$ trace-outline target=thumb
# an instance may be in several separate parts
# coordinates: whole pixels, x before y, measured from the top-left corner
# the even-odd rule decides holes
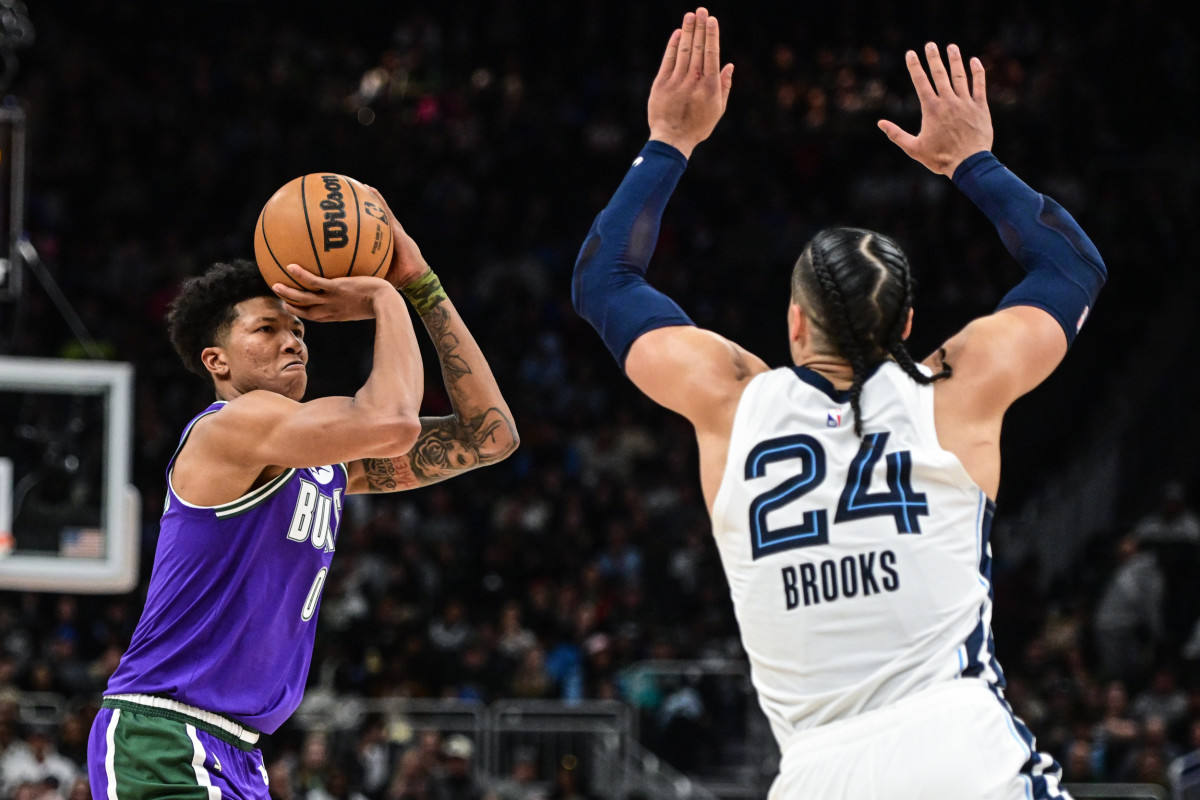
[[[728,97],[731,89],[734,69],[734,64],[728,63],[721,71],[720,76],[720,80],[722,92],[722,99],[723,103],[727,102]]]
[[[902,129],[894,123],[886,120],[879,120],[877,126],[887,135],[889,139],[907,153],[915,146],[917,138]]]

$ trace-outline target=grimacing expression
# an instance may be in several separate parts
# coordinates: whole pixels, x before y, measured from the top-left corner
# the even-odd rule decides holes
[[[256,297],[239,302],[235,308],[237,315],[218,345],[224,351],[232,386],[241,394],[258,389],[273,391],[295,400],[302,399],[307,386],[307,371],[308,351],[305,343],[303,322],[284,308],[281,299],[268,297]]]

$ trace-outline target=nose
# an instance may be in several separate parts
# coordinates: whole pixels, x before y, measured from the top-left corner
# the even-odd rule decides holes
[[[302,339],[297,336],[294,332],[288,331],[284,345],[285,352],[299,354],[304,350],[304,343]]]

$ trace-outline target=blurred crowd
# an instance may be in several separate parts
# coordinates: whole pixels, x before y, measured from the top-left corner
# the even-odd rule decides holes
[[[134,479],[143,497],[143,578],[152,561],[166,465],[185,422],[209,402],[206,387],[182,369],[167,342],[161,318],[180,281],[215,260],[249,256],[257,211],[278,185],[306,171],[338,170],[377,186],[438,271],[489,360],[516,415],[523,447],[506,463],[413,494],[350,498],[323,604],[309,691],[363,697],[624,699],[640,709],[643,739],[682,769],[704,770],[704,751],[674,747],[682,723],[697,741],[720,741],[725,718],[702,692],[670,696],[631,684],[627,668],[646,659],[740,658],[737,629],[700,496],[690,428],[636,395],[569,302],[569,275],[585,232],[646,137],[645,100],[664,41],[684,9],[665,3],[444,2],[424,12],[367,2],[331,15],[278,3],[78,4],[57,0],[29,9],[37,31],[9,92],[28,114],[30,239],[105,354],[137,365]],[[1190,277],[1186,234],[1196,198],[1195,104],[1169,101],[1196,94],[1197,39],[1171,5],[1097,8],[1087,19],[1024,4],[993,8],[935,0],[901,12],[880,1],[772,12],[719,8],[724,54],[738,65],[728,113],[710,142],[700,146],[667,213],[650,277],[702,323],[780,365],[786,358],[783,320],[791,265],[806,239],[827,224],[857,224],[893,234],[907,250],[919,281],[913,351],[924,354],[973,316],[988,311],[1020,274],[986,220],[948,184],[906,159],[873,126],[882,115],[915,130],[918,115],[902,52],[927,40],[954,41],[986,62],[999,158],[1074,213],[1105,255],[1112,278],[1090,323],[1058,374],[1009,415],[998,518],[1018,507],[1103,425],[1121,372],[1167,389],[1130,434],[1130,467],[1111,527],[1087,532],[1086,558],[1069,565],[1007,560],[1002,535],[995,540],[995,634],[1012,704],[1074,780],[1165,782],[1169,762],[1200,747],[1200,609],[1188,582],[1200,564],[1200,523],[1189,506],[1200,475],[1185,443],[1150,451],[1146,442],[1187,442],[1197,423],[1161,414],[1192,395],[1169,342],[1146,338],[1146,318]],[[86,730],[141,610],[145,581],[129,596],[0,593],[0,799],[83,798]],[[344,742],[288,724],[263,748],[278,800],[588,797],[577,767],[514,757],[511,777],[475,780],[471,742],[462,736],[398,738],[376,719]],[[34,279],[19,309],[0,303],[0,353],[78,358],[79,345]],[[370,325],[353,323],[311,330],[310,394],[353,393],[369,367]],[[0,453],[33,463],[38,457],[7,423],[0,419]],[[427,369],[426,414],[448,413],[437,370]],[[1111,55],[1133,50],[1156,77],[1147,84]],[[32,698],[61,698],[63,714],[40,714]],[[1192,319],[1178,319],[1177,338],[1194,342]],[[1154,372],[1137,373],[1145,352],[1159,354]]]

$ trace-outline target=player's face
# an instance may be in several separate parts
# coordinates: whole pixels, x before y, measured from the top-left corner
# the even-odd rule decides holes
[[[243,301],[236,306],[237,316],[232,325],[224,348],[232,387],[240,394],[259,389],[273,391],[299,401],[306,391],[308,350],[304,340],[304,325],[300,319],[284,309],[282,301],[276,298],[257,297]]]

